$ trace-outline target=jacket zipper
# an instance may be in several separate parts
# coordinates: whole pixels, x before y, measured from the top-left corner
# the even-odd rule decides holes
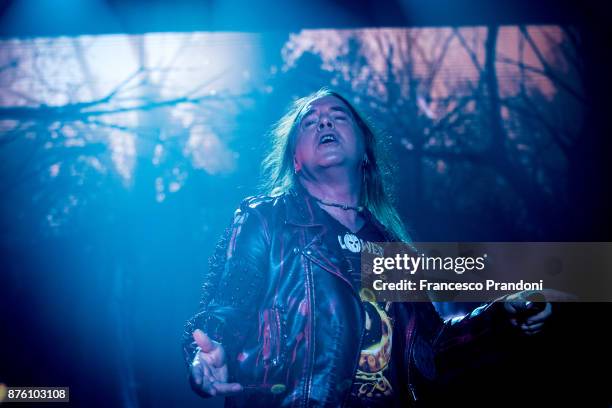
[[[314,361],[315,348],[314,337],[314,313],[313,315],[314,307],[314,287],[312,270],[311,266],[307,263],[307,273],[309,297],[309,311],[311,318],[310,322],[309,337],[308,341],[313,350],[310,354],[309,359],[308,375],[306,380],[304,396],[304,408],[308,408],[310,399],[310,391],[312,380],[312,376]]]
[[[273,341],[271,341],[271,347],[274,347],[274,350],[271,349],[271,361],[270,361],[273,366],[277,366],[281,364],[284,359],[282,346],[283,344],[283,330],[281,321],[280,312],[276,306],[269,309],[272,315],[270,319],[274,321],[270,326],[274,328],[274,331],[271,330],[271,336]]]
[[[415,336],[414,334],[416,326],[416,315],[413,307],[411,307],[411,320],[408,327],[406,332],[406,336],[410,336],[410,339],[406,349],[407,355],[407,362],[406,366],[407,376],[406,380],[412,397],[415,402],[418,400],[415,390],[414,386],[411,381],[411,358],[413,346],[415,340]]]
[[[312,251],[300,252],[309,260],[330,273],[339,278],[348,285],[353,297],[357,300],[360,310],[362,326],[357,354],[353,367],[351,380],[354,380],[355,375],[361,355],[361,348],[363,343],[363,339],[365,331],[365,326],[363,322],[365,321],[365,310],[361,300],[355,292],[353,286],[344,276],[340,275],[324,266],[323,264],[316,261],[311,256]],[[344,398],[341,406],[344,407],[349,394],[350,394],[350,387]],[[310,384],[312,373],[312,365],[308,383]],[[312,272],[310,266],[307,268],[311,274]]]

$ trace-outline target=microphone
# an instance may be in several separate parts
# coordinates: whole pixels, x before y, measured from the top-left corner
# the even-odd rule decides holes
[[[543,293],[539,292],[531,292],[524,297],[525,301],[525,305],[528,310],[533,311],[539,312],[543,310],[546,306],[547,301]]]

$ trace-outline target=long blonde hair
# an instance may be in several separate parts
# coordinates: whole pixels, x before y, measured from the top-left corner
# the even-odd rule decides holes
[[[316,100],[326,96],[336,97],[347,105],[363,135],[367,160],[363,168],[363,183],[361,191],[361,203],[366,206],[379,222],[386,227],[397,241],[410,242],[410,238],[398,213],[392,203],[385,178],[390,174],[390,169],[385,160],[380,160],[382,150],[377,142],[377,138],[372,128],[363,117],[349,101],[338,93],[327,88],[323,88],[318,91],[295,101],[289,110],[276,124],[271,131],[272,147],[263,164],[263,174],[264,178],[262,187],[265,194],[278,195],[286,192],[298,182],[293,166],[297,130],[306,107]]]

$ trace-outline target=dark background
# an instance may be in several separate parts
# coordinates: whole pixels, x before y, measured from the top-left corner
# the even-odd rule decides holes
[[[293,98],[330,84],[346,94],[377,124],[396,169],[392,178],[397,206],[416,240],[429,241],[610,241],[610,63],[610,14],[604,2],[490,1],[293,2],[193,1],[0,1],[0,180],[1,338],[0,382],[15,386],[70,386],[74,406],[191,406],[220,404],[201,400],[188,389],[180,348],[181,326],[197,307],[200,281],[215,242],[242,198],[257,191],[259,166],[267,145],[266,132]],[[48,73],[73,77],[61,64],[62,40],[128,33],[135,43],[143,44],[149,33],[231,32],[257,33],[261,51],[251,83],[215,94],[196,94],[188,111],[203,120],[184,127],[172,113],[183,108],[185,95],[164,96],[152,70],[144,69],[136,78],[143,92],[130,102],[137,120],[125,122],[117,111],[126,107],[120,99],[52,99],[59,91],[47,82],[43,98],[37,88]],[[608,304],[560,306],[552,330],[537,340],[499,345],[511,358],[468,371],[452,388],[452,402],[485,400],[493,389],[505,402],[528,404],[534,396],[560,404],[576,398],[585,406],[607,406],[610,402],[604,386],[609,374],[606,328]],[[358,36],[347,39],[347,51],[327,60],[317,49],[304,51],[286,70],[277,68],[288,62],[281,52],[303,29],[438,28],[419,35],[469,34],[473,26],[481,27],[479,69],[471,87],[456,86],[447,98],[435,96],[436,60],[427,60],[425,74],[413,67],[413,55],[384,44],[378,50],[390,65],[381,77],[360,74],[373,53]],[[529,48],[530,27],[556,26],[563,39],[541,57],[538,75],[531,78],[526,67],[506,76],[499,66],[501,44],[511,42],[510,30]],[[111,132],[134,135],[135,147],[128,175],[118,172]],[[189,138],[203,122],[224,148],[203,150],[203,164],[188,154]],[[29,70],[21,56],[33,45],[56,64]],[[468,305],[436,305],[445,317],[461,312]],[[442,83],[450,83],[463,66],[440,73]],[[424,107],[435,102],[443,115],[432,117]],[[507,83],[524,90],[507,96],[502,88]],[[383,91],[373,95],[367,85],[379,80]],[[103,61],[109,73],[119,60]],[[91,107],[108,112],[94,118]],[[552,98],[540,91],[548,87],[555,90]],[[88,77],[75,77],[74,83],[88,83]],[[393,66],[393,57],[406,60]]]

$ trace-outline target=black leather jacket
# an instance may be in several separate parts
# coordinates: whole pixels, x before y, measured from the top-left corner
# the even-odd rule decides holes
[[[184,337],[184,355],[187,365],[193,360],[196,348],[191,336],[192,330],[199,328],[224,346],[227,354],[230,382],[240,382],[248,391],[226,399],[227,407],[319,407],[335,407],[345,405],[359,359],[364,328],[364,308],[357,294],[346,278],[342,254],[325,245],[322,210],[301,186],[277,197],[258,196],[245,199],[235,214],[233,223],[218,246],[204,283],[201,309],[187,324]],[[445,372],[452,372],[443,363],[447,359],[459,367],[465,359],[447,358],[448,351],[494,332],[498,326],[493,324],[500,309],[497,303],[481,307],[459,321],[443,323],[430,302],[416,303],[394,303],[395,323],[392,357],[398,373],[397,400],[403,405],[424,399],[431,390],[430,385]],[[366,214],[391,242],[393,236],[366,209]]]

